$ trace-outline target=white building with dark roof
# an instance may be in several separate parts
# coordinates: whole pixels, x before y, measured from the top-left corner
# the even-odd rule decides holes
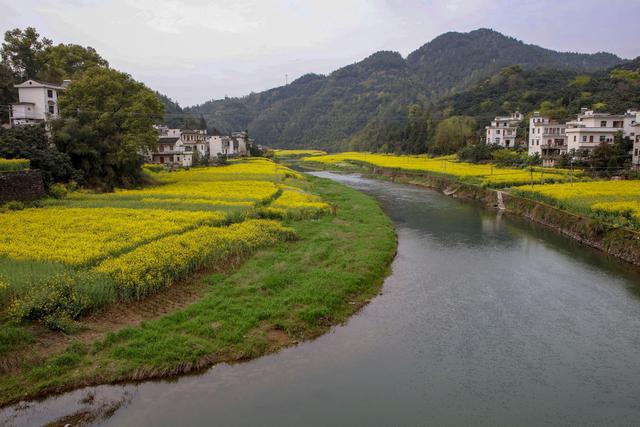
[[[68,83],[67,81],[61,85],[31,79],[14,86],[18,91],[19,102],[10,105],[10,122],[12,126],[35,124],[46,122],[50,120],[55,119],[59,116],[58,99],[59,93],[63,91]]]

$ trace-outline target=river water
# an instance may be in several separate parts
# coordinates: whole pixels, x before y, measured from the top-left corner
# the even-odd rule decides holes
[[[19,409],[9,408],[0,413],[0,422],[18,425],[37,425],[78,410],[121,400],[125,403],[101,424],[118,426],[237,425],[315,426],[324,425],[640,425],[640,277],[637,270],[530,223],[424,189],[320,171],[317,175],[334,179],[374,196],[396,225],[399,242],[398,253],[381,294],[344,325],[317,339],[247,363],[216,366],[199,375],[135,385],[93,387],[56,397]]]

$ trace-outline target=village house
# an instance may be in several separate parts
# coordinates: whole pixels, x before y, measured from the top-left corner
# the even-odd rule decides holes
[[[546,117],[542,117],[539,112],[534,112],[533,116],[530,120],[529,130],[528,151],[529,156],[538,155],[542,158],[543,166],[547,166],[551,167],[556,165],[559,156],[568,152],[565,129],[566,125],[550,119]]]
[[[193,130],[185,129],[180,131],[179,138],[183,145],[185,152],[191,153],[197,156],[202,160],[207,159],[208,157],[208,138],[206,130]]]
[[[517,132],[517,128],[524,116],[519,112],[515,112],[507,117],[495,117],[490,126],[486,126],[486,143],[499,145],[506,148],[511,148],[515,146],[515,141]]]
[[[586,108],[582,108],[575,121],[566,122],[566,134],[568,150],[583,155],[587,154],[602,143],[613,143],[616,135],[620,132],[625,136],[632,138],[635,136],[634,126],[636,123],[638,112],[634,111],[628,111],[623,114],[614,114],[595,112]]]
[[[55,119],[59,116],[58,98],[59,93],[64,90],[70,81],[67,80],[61,85],[31,79],[14,86],[18,91],[19,101],[10,105],[10,122],[11,126],[25,125],[42,123]]]
[[[181,133],[180,129],[171,129],[165,126],[154,126],[158,133],[158,145],[156,151],[150,151],[145,154],[145,161],[152,163],[163,164],[170,168],[179,167],[188,167],[192,165],[192,152],[187,152],[183,143],[180,137]]]

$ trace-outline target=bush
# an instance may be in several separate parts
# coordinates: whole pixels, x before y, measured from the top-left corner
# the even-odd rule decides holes
[[[64,184],[58,183],[51,185],[49,189],[49,195],[54,198],[57,199],[63,199],[67,196],[69,192],[67,188]]]

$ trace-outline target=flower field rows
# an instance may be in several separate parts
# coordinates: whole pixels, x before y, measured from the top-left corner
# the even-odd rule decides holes
[[[424,156],[405,156],[349,152],[331,155],[307,157],[302,161],[326,164],[336,164],[354,162],[358,162],[380,167],[405,171],[454,177],[461,180],[494,188],[501,188],[525,184],[544,182],[565,182],[572,179],[570,171],[556,168],[536,168],[529,170],[514,168],[501,168],[488,164],[476,164],[458,161],[450,156],[437,158],[431,158]]]
[[[591,181],[581,172],[576,172],[565,169],[534,167],[525,169],[513,168],[499,168],[490,164],[475,164],[457,161],[455,156],[432,158],[424,156],[405,156],[351,152],[328,155],[308,157],[302,160],[311,163],[336,165],[354,163],[404,171],[452,177],[462,181],[493,188],[505,188],[521,196],[541,201],[578,214],[600,218],[614,224],[640,229],[640,181]]]
[[[634,180],[626,180],[624,181],[599,181],[544,185],[524,186],[514,187],[513,192],[519,195],[541,201],[568,210],[587,215],[601,217],[614,223],[640,229],[640,181]]]
[[[148,176],[159,184],[139,190],[122,190],[105,194],[77,192],[62,200],[47,200],[42,207],[0,214],[0,224],[5,232],[0,237],[0,308],[21,319],[45,319],[52,315],[77,316],[119,299],[140,298],[167,286],[204,267],[223,267],[228,259],[245,257],[257,249],[294,238],[293,231],[274,219],[291,220],[316,216],[329,212],[331,208],[317,197],[298,187],[305,179],[299,174],[264,158],[233,162],[225,166],[185,170],[174,172],[147,170]]]

